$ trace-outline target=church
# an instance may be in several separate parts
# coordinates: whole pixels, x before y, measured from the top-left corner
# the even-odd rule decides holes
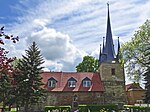
[[[47,100],[45,105],[57,106],[66,105],[71,105],[73,100],[76,99],[76,101],[80,104],[109,104],[107,103],[121,104],[119,103],[125,104],[127,101],[125,90],[125,78],[124,69],[119,62],[120,57],[119,54],[120,47],[119,38],[118,39],[118,51],[116,55],[115,53],[112,35],[110,18],[109,9],[109,5],[108,3],[108,7],[107,24],[106,37],[103,37],[103,44],[100,48],[99,61],[99,67],[97,71],[98,72],[45,72],[41,74],[43,79],[42,78],[42,82],[45,84],[44,87],[47,91],[46,95],[47,95],[46,101]]]

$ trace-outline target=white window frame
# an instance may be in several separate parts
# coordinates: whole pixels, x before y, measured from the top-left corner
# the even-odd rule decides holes
[[[48,87],[56,87],[56,81],[54,80],[49,80],[48,83]]]
[[[76,81],[68,81],[68,87],[76,87]]]
[[[83,83],[83,87],[90,87],[91,85],[91,81],[89,80],[84,80]]]

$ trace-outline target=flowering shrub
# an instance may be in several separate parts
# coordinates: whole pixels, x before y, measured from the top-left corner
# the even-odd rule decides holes
[[[13,57],[15,58],[8,58],[7,55],[9,52],[7,51],[2,47],[1,46],[3,46],[5,44],[4,40],[9,40],[13,42],[13,43],[17,43],[15,42],[19,41],[19,37],[18,36],[16,37],[12,36],[14,35],[10,35],[10,36],[5,34],[4,32],[4,28],[3,26],[0,30],[0,45],[1,45],[0,48],[0,103],[4,104],[3,105],[2,112],[4,112],[5,107],[8,106],[12,105],[12,85],[13,73],[14,72],[11,62],[12,62],[17,58]]]

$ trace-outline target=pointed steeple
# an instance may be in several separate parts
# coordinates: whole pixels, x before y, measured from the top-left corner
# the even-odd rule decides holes
[[[109,8],[109,4],[107,3],[108,10],[107,21],[106,37],[106,42],[104,36],[103,38],[103,46],[101,54],[101,58],[100,62],[110,62],[115,61],[115,53],[113,41],[112,36],[111,26],[110,19]]]
[[[102,51],[102,55],[104,52],[105,43],[104,45],[105,40],[105,37],[103,37],[103,45],[102,49],[103,47]]]
[[[107,2],[108,11],[107,24],[106,37],[106,42],[104,50],[107,56],[107,61],[112,62],[110,61],[114,61],[114,56],[115,56],[114,52],[114,48],[112,36],[111,26],[110,19],[109,9],[109,5]]]
[[[119,37],[118,38],[118,50],[117,54],[118,54],[120,50],[120,46]]]
[[[101,49],[101,45],[100,43],[100,48],[99,59],[99,66],[101,62],[101,53],[102,55]]]
[[[116,61],[119,62],[120,57],[121,59],[120,54],[120,47],[119,36],[118,38],[118,48],[116,57]]]

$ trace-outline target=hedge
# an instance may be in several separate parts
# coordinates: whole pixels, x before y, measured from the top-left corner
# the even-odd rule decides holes
[[[11,111],[8,110],[10,109],[6,108],[5,107],[5,112],[12,112],[16,112],[16,108],[11,108]],[[1,109],[2,109],[2,108],[1,107]]]
[[[132,112],[137,112],[139,110],[145,110],[145,112],[150,112],[150,107],[142,106],[138,106],[128,105],[124,105],[124,108],[128,108],[129,109],[134,111]]]
[[[108,112],[112,112],[113,109],[115,112],[118,112],[118,106],[114,104],[107,104],[103,105],[79,105],[79,112],[89,112],[90,109],[90,112],[100,112],[100,110],[104,110]],[[48,112],[48,110],[52,111],[53,110],[58,110],[62,112],[63,110],[67,110],[64,112],[70,112],[71,111],[71,107],[69,106],[45,106],[45,112]]]
[[[53,110],[57,110],[61,111],[61,112],[65,110],[65,112],[70,112],[71,110],[71,106],[45,106],[45,112],[48,112],[48,110],[52,111]]]
[[[11,108],[11,112],[16,112],[16,108]]]
[[[106,104],[104,105],[79,105],[79,111],[82,112],[89,112],[90,109],[90,112],[100,112],[100,110],[104,110],[108,112],[112,112],[113,109],[114,111],[118,112],[118,106],[113,104]]]

